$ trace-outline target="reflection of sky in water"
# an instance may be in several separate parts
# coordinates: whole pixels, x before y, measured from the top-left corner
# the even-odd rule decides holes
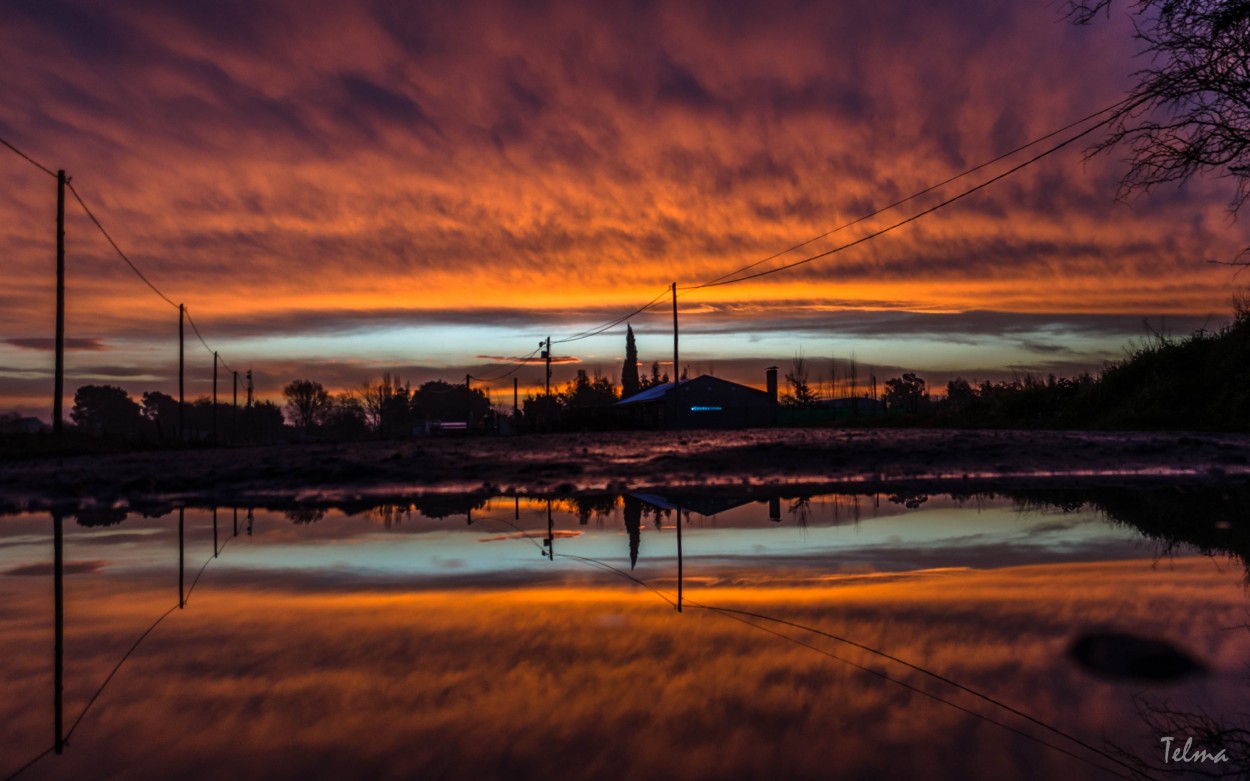
[[[825,572],[901,571],[939,567],[990,567],[1049,562],[1152,557],[1154,546],[1129,529],[1106,522],[1096,510],[1021,509],[1003,499],[959,503],[937,496],[910,510],[886,498],[829,496],[781,500],[780,522],[770,520],[767,502],[753,501],[706,516],[692,511],[684,516],[683,553],[687,574],[698,576],[701,568],[738,570],[792,568]],[[552,510],[556,561],[544,559],[548,512],[544,501],[497,498],[472,511],[471,525],[463,514],[433,520],[416,512],[373,512],[350,515],[331,509],[315,522],[295,524],[282,512],[256,510],[251,537],[246,534],[246,510],[240,511],[240,536],[213,565],[220,570],[306,571],[365,576],[418,575],[424,580],[450,575],[552,574],[580,566],[559,554],[569,554],[629,566],[630,545],[620,500],[581,523],[569,501],[555,501]],[[120,526],[85,528],[66,518],[67,557],[103,561],[115,572],[168,568],[177,543],[177,513],[154,519],[132,515]],[[0,520],[0,570],[49,555],[37,547],[47,544],[48,517],[19,516]],[[640,523],[638,569],[654,574],[675,564],[677,536],[672,514],[657,519],[648,511]],[[189,557],[212,551],[211,510],[187,508],[185,534]],[[224,544],[233,536],[233,510],[218,509],[218,545]]]
[[[178,516],[131,517],[118,526],[86,528],[66,518],[66,715],[74,719],[137,638],[168,611],[89,713],[64,756],[43,758],[21,779],[416,778],[902,778],[1107,778],[1109,774],[987,722],[989,715],[1031,734],[1039,728],[883,658],[803,628],[786,627],[782,637],[696,606],[738,607],[876,647],[994,696],[1095,745],[1111,739],[1133,756],[1156,755],[1159,735],[1139,716],[1133,696],[1144,692],[1180,708],[1223,716],[1242,710],[1250,632],[1225,629],[1244,623],[1246,604],[1241,566],[1184,555],[1156,566],[1156,544],[1092,511],[1020,510],[1008,500],[931,498],[912,510],[888,497],[829,497],[781,501],[776,523],[765,501],[690,517],[682,532],[688,607],[679,615],[658,595],[560,553],[629,566],[628,512],[623,502],[553,502],[556,560],[539,555],[548,530],[546,502],[503,499],[437,520],[393,508],[356,513],[255,511],[250,536],[246,511],[218,510],[216,560],[211,511],[189,508],[184,529],[187,586],[210,561],[185,610],[177,610]],[[0,517],[0,758],[0,778],[46,746],[51,732],[51,522],[47,516]],[[1161,685],[1100,679],[1071,663],[1064,650],[1078,632],[1111,626],[1178,643],[1212,667],[1212,675]],[[672,517],[641,516],[637,575],[672,597],[676,540]],[[886,681],[851,664],[888,674]]]

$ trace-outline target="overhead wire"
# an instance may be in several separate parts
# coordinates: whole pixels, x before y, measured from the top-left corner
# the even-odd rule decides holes
[[[818,235],[697,286],[681,289],[690,290],[711,286],[715,283],[756,267],[882,214],[1013,156],[1027,149],[1083,124],[1103,114],[1126,107],[1132,99],[1125,99],[1092,113],[986,161],[887,205]]]
[[[43,172],[55,178],[58,174],[35,160],[13,144],[0,136],[0,143],[7,147],[29,163]]]
[[[600,334],[628,320],[633,317],[646,311],[654,306],[670,292],[670,288],[666,287],[657,296],[647,303],[625,315],[615,319],[603,325],[592,328],[562,339],[552,340],[552,344],[562,344],[577,341]]]
[[[155,284],[150,281],[118,245],[84,201],[72,183],[67,183],[67,187],[84,211],[120,257],[143,282],[172,307],[179,309],[179,305],[162,292]]]
[[[735,270],[697,285],[678,288],[678,295],[696,290],[733,284],[781,272],[832,255],[890,232],[960,200],[1030,165],[1104,126],[1111,120],[1105,119],[1033,157],[967,190],[892,225],[830,250],[770,269],[745,276],[738,275],[820,240],[890,211],[1012,157],[1108,113],[1123,111],[1134,100],[1130,97],[1093,112],[970,168],[830,230]],[[619,318],[561,339],[552,339],[552,345],[578,341],[605,333],[631,318],[653,307],[671,291],[668,287],[646,304]]]
[[[690,291],[739,283],[778,273],[825,258],[859,245],[886,234],[959,201],[979,191],[1060,150],[1108,124],[1112,120],[1108,119],[1095,124],[1034,156],[968,189],[895,223],[872,232],[855,240],[799,260],[740,277],[683,288],[682,290]]]
[[[540,346],[527,355],[518,359],[514,359],[506,365],[514,367],[501,374],[488,377],[480,377],[469,375],[472,380],[480,382],[493,382],[511,375],[517,371],[523,366],[528,364],[533,357],[543,348]]]

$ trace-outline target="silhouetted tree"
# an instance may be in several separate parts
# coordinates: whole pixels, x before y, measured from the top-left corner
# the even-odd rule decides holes
[[[286,410],[291,419],[292,425],[298,428],[307,430],[321,425],[330,409],[331,403],[329,394],[319,382],[306,379],[297,379],[288,384],[282,392],[286,401]]]
[[[325,416],[324,429],[327,435],[337,440],[359,439],[365,437],[370,429],[367,423],[364,405],[356,395],[346,392],[337,394],[331,397],[331,404]]]
[[[805,360],[801,352],[793,360],[791,371],[786,373],[785,378],[789,386],[789,391],[781,396],[780,402],[783,406],[799,408],[804,408],[814,406],[817,400],[817,396],[810,386],[808,380],[808,369]]]
[[[621,398],[628,398],[638,393],[642,388],[639,375],[636,344],[634,335],[631,326],[627,324],[626,344],[625,357],[622,372]]]
[[[485,393],[477,388],[469,389],[463,384],[452,385],[440,380],[434,380],[423,384],[411,395],[410,406],[415,423],[446,421],[463,421],[470,412],[476,421],[484,420],[490,411],[490,403]]]
[[[890,410],[915,413],[919,411],[921,405],[927,398],[926,382],[912,373],[904,373],[901,378],[893,378],[886,381],[884,399],[886,407]]]
[[[75,392],[74,403],[69,417],[81,430],[90,435],[108,438],[133,437],[139,433],[142,418],[139,405],[131,399],[125,390],[117,386],[84,385]]]
[[[564,408],[572,410],[611,406],[619,399],[615,387],[609,379],[596,372],[593,381],[584,370],[579,369],[574,380],[569,383],[559,394],[560,403]]]
[[[653,387],[670,383],[667,373],[661,374],[658,362],[653,362],[649,376],[640,378],[640,388],[643,390]]]
[[[145,392],[142,396],[142,413],[145,419],[149,421],[156,427],[158,440],[171,439],[176,435],[178,421],[178,400],[169,395],[159,391]]]
[[[383,436],[405,436],[411,433],[414,415],[412,413],[412,392],[409,385],[401,383],[397,376],[393,381],[389,372],[384,374],[381,381],[377,383],[365,383],[355,392],[360,401],[369,426],[377,433]]]
[[[1099,151],[1126,146],[1130,153],[1128,170],[1120,181],[1122,194],[1150,190],[1161,184],[1184,181],[1196,174],[1210,172],[1233,179],[1237,186],[1229,208],[1236,213],[1250,196],[1250,79],[1247,74],[1247,54],[1250,50],[1250,4],[1244,0],[1137,0],[1131,5],[1136,39],[1142,43],[1148,65],[1134,74],[1136,81],[1126,101],[1111,115],[1111,132],[1094,148]],[[1114,0],[1069,0],[1068,17],[1083,25],[1108,12]]]

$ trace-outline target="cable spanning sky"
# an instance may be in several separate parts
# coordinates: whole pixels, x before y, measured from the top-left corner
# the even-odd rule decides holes
[[[64,170],[112,237],[159,290],[190,309],[205,340],[236,369],[254,368],[262,398],[298,376],[341,390],[390,372],[410,381],[498,375],[509,361],[614,320],[652,300],[674,281],[681,288],[708,282],[922,190],[1122,99],[1137,61],[1123,7],[1105,24],[1074,28],[1054,4],[947,1],[573,3],[95,2],[7,0],[0,32],[0,135],[46,167]],[[1123,203],[1114,200],[1122,163],[1115,153],[1083,160],[1091,136],[941,210],[841,253],[739,284],[682,292],[682,364],[758,386],[766,365],[787,365],[801,349],[819,381],[833,357],[875,367],[879,378],[915,370],[935,382],[1094,370],[1153,328],[1179,333],[1226,320],[1237,281],[1225,262],[1250,243],[1250,231],[1225,212],[1232,185],[1212,178]],[[118,384],[134,394],[177,387],[177,313],[128,269],[75,203],[67,206],[67,393],[86,383]],[[8,150],[0,148],[0,408],[48,418],[52,383],[55,181]],[[1028,159],[1027,152],[759,267],[791,262],[878,231]],[[556,382],[596,367],[619,381],[624,324],[557,347]],[[671,310],[662,304],[631,319],[643,364],[671,359]],[[188,346],[189,394],[208,392],[212,356]],[[523,392],[542,384],[542,368],[517,371]]]

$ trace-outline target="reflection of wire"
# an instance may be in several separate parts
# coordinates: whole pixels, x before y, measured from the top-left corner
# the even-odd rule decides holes
[[[1131,779],[1136,778],[1105,767],[1089,759],[1048,741],[986,715],[975,711],[882,672],[860,664],[779,631],[748,621],[747,617],[768,621],[815,634],[849,645],[914,670],[1027,720],[1094,753],[1134,772],[1135,768],[1115,756],[1010,705],[925,668],[869,646],[811,627],[787,620],[748,611],[707,605],[685,598],[683,604],[720,614],[819,653],[934,700],[1044,746],[1076,759],[1118,777]],[[631,574],[600,560],[563,553],[557,555],[591,564],[651,590],[670,605],[676,607],[677,603],[670,595]]]
[[[179,609],[179,605],[174,605],[159,617],[140,635],[112,669],[84,707],[62,738],[62,745],[68,746],[70,739],[91,708],[102,695],[108,685],[141,644],[166,618]],[[184,606],[189,600],[190,595],[207,567],[229,543],[232,537],[228,537],[225,542],[205,561],[182,600]],[[55,747],[50,747],[4,779],[4,781],[12,781],[42,759],[55,751]]]

